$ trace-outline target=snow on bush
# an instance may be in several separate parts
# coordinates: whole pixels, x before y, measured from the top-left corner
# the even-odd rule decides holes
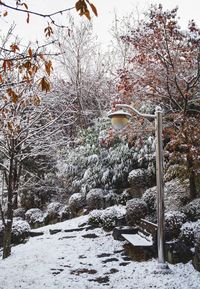
[[[155,182],[155,178],[149,170],[145,169],[135,169],[131,171],[128,176],[128,182],[132,187],[136,187],[140,189],[149,187],[153,186]]]
[[[29,210],[25,213],[25,219],[30,225],[30,226],[35,228],[40,226],[44,225],[44,221],[45,217],[44,213],[39,209],[37,208],[33,208]]]
[[[82,209],[83,209],[86,204],[85,196],[81,193],[74,193],[69,199],[69,205],[71,212],[75,215]]]
[[[103,210],[94,210],[90,212],[88,220],[89,224],[91,224],[97,226],[101,226],[106,230],[111,230],[116,224],[117,219],[119,219],[125,216],[126,212],[126,210],[124,206],[120,205],[116,206],[117,205],[110,207],[109,207]]]
[[[126,204],[126,216],[127,222],[129,225],[133,225],[139,221],[140,219],[145,217],[148,211],[147,205],[143,200],[138,198],[136,198],[129,200]]]
[[[98,209],[100,209],[104,207],[104,191],[101,189],[95,188],[97,189],[93,189],[89,191],[86,197],[86,199],[87,205],[89,210]]]
[[[98,209],[91,211],[89,214],[88,219],[88,223],[95,226],[100,226],[102,223],[101,219],[102,211],[104,210],[99,210]]]
[[[171,240],[177,238],[180,232],[180,230],[183,224],[186,220],[186,216],[184,213],[177,211],[170,211],[165,214],[165,236],[166,240]]]
[[[187,222],[182,225],[181,230],[179,237],[181,241],[183,241],[186,245],[190,247],[194,247],[195,243],[195,237],[200,231],[200,220],[199,220],[195,222]]]
[[[58,222],[60,218],[59,212],[62,206],[62,204],[58,202],[54,202],[50,203],[47,207],[47,208],[45,216],[45,224],[50,224]]]
[[[122,206],[112,206],[114,207],[109,207],[104,210],[103,211],[101,217],[102,225],[105,230],[111,230],[115,227],[117,219],[122,217],[125,216],[126,211],[124,207]]]
[[[168,211],[173,211],[171,210],[177,211],[175,210],[180,210],[180,208],[188,202],[189,198],[189,187],[187,183],[182,182],[181,183],[179,179],[174,179],[170,181],[165,183],[164,191],[165,193],[165,206]]]
[[[30,230],[31,230],[30,226],[27,221],[23,220],[19,217],[14,217],[13,220],[12,229],[11,242],[14,244],[18,244],[25,241],[29,235]],[[1,221],[0,222],[0,248],[3,244],[3,225]]]
[[[154,166],[155,160],[153,142],[154,144],[154,137],[148,137],[142,141],[138,140],[133,147],[129,147],[127,140],[117,138],[112,146],[103,147],[99,142],[99,137],[102,131],[106,131],[109,126],[105,120],[101,120],[93,126],[86,130],[82,130],[79,137],[78,146],[74,148],[69,147],[66,151],[65,155],[62,155],[62,159],[59,160],[58,165],[59,174],[69,183],[68,190],[71,194],[79,192],[86,194],[92,189],[96,188],[113,189],[124,188],[128,186],[127,178],[130,171],[144,166],[152,169],[149,169],[155,173]]]
[[[18,208],[13,211],[13,216],[15,217],[19,217],[23,219],[25,218],[25,214],[26,210],[23,208]]]
[[[67,220],[71,218],[72,217],[72,213],[69,206],[67,205],[66,205],[62,207],[59,212],[60,220],[61,221]]]
[[[50,218],[52,216],[53,217],[58,215],[60,210],[62,206],[62,204],[58,202],[54,202],[50,203],[47,207],[46,213],[47,213]]]
[[[20,218],[14,218],[13,221],[12,229],[12,233],[17,236],[18,235],[20,235],[24,233],[28,233],[31,229],[30,226],[27,221],[19,219]]]
[[[184,212],[189,220],[191,221],[195,221],[199,219],[200,217],[200,198],[193,200],[184,207],[182,208],[182,212]]]
[[[155,186],[154,188],[147,189],[144,193],[142,197],[142,199],[147,205],[149,213],[154,213],[156,212],[157,204],[157,196],[155,188],[154,190]]]
[[[118,203],[122,205],[126,205],[126,202],[131,199],[132,199],[132,197],[131,192],[127,189],[125,189],[118,197]]]
[[[111,190],[111,191],[107,193],[104,197],[104,203],[105,207],[108,207],[113,206],[118,204],[118,202],[119,196]]]

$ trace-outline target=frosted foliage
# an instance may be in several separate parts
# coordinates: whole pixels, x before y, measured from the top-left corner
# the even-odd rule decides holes
[[[126,207],[126,216],[128,224],[133,225],[142,218],[144,218],[146,215],[148,210],[147,208],[147,204],[142,200],[138,198],[135,198],[128,201],[127,200]]]
[[[97,224],[97,225],[101,223],[101,219],[102,211],[104,210],[99,210],[98,209],[91,211],[89,214],[88,218],[88,222],[93,224]]]
[[[185,206],[182,210],[187,216],[189,220],[194,221],[199,219],[200,217],[200,198],[196,199],[195,199]]]
[[[101,189],[93,189],[89,191],[86,197],[87,204],[89,209],[99,209],[103,207],[104,203],[104,197],[103,190]]]
[[[72,195],[69,199],[69,206],[70,208],[73,213],[73,214],[77,214],[79,210],[83,208],[85,205],[85,198],[83,194],[79,193],[76,193]]]
[[[28,223],[32,224],[37,223],[42,223],[44,220],[44,216],[43,212],[39,209],[38,208],[34,208],[29,210],[25,213],[25,218],[28,222]]]
[[[101,182],[104,184],[108,183],[109,181],[110,172],[109,168],[105,170],[102,174]]]
[[[50,214],[54,214],[59,213],[60,210],[62,206],[59,202],[54,202],[50,203],[47,207],[47,213]]]
[[[27,211],[23,208],[18,208],[13,211],[13,216],[15,217],[19,217],[24,218],[25,216],[25,212]]]
[[[3,224],[1,220],[0,222],[0,232],[2,232],[3,228]]]
[[[101,214],[101,219],[104,221],[108,219],[114,219],[115,217],[120,218],[124,216],[125,216],[126,212],[126,210],[124,206],[120,205],[118,206],[109,207],[104,210],[103,211],[102,216]]]
[[[186,220],[186,216],[185,214],[178,211],[170,211],[165,214],[165,231],[166,239],[169,240],[176,238],[177,238],[180,232],[180,230],[183,224]]]
[[[60,158],[58,165],[59,174],[71,184],[68,187],[69,192],[72,193],[82,192],[87,194],[91,189],[103,187],[107,189],[126,187],[128,185],[127,179],[129,172],[134,169],[132,168],[145,167],[150,171],[155,173],[154,165],[155,161],[155,156],[154,137],[149,136],[143,141],[136,141],[135,146],[130,148],[128,145],[126,140],[119,140],[111,147],[102,147],[99,141],[99,135],[104,135],[99,128],[97,124],[89,130],[83,131],[84,136],[80,140],[84,145],[80,145],[72,149],[68,148],[65,155]]]
[[[17,219],[16,221],[14,218],[12,228],[12,232],[15,236],[19,236],[25,233],[28,233],[30,230],[31,229],[30,226],[27,221]]]
[[[149,212],[152,213],[156,212],[157,202],[157,197],[156,190],[151,188],[149,189],[147,189],[144,193],[142,197],[142,198],[146,203],[148,207]]]
[[[120,218],[125,216],[126,212],[126,210],[124,206],[120,205],[116,206],[109,207],[103,210],[94,210],[91,212],[90,212],[88,220],[90,224],[100,225],[104,227],[102,228],[108,229],[112,229],[116,224],[116,219]]]
[[[187,222],[182,225],[180,235],[180,239],[188,246],[193,247],[195,243],[195,237],[200,231],[200,220],[199,220],[195,222]]]
[[[80,202],[84,201],[84,196],[80,193],[76,193],[72,195],[69,199],[69,205],[70,205],[75,202]]]

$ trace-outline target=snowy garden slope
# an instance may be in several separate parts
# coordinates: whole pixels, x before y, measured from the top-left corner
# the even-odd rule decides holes
[[[156,260],[152,260],[144,262],[138,262],[130,261],[123,253],[123,242],[115,241],[110,234],[99,228],[92,230],[87,230],[68,232],[63,231],[72,228],[77,228],[79,224],[86,221],[87,216],[84,216],[57,224],[44,227],[39,229],[45,231],[44,235],[32,238],[26,243],[13,247],[11,256],[4,260],[0,260],[0,289],[62,289],[75,288],[84,289],[88,288],[97,289],[105,288],[126,289],[148,289],[152,288],[173,289],[200,289],[200,273],[195,271],[191,263],[185,264],[170,265],[173,274],[163,275],[153,273],[156,266]],[[62,231],[51,236],[48,229],[62,229]]]

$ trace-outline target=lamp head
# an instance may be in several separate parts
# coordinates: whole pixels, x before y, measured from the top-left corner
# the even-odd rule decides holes
[[[111,118],[111,122],[114,129],[116,130],[120,130],[124,128],[127,124],[129,120],[129,119],[131,116],[131,114],[122,110],[119,110],[112,112],[108,114],[108,117]]]

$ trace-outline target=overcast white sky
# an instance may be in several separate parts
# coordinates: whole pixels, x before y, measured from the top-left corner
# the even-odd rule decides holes
[[[91,2],[95,4],[98,10],[99,18],[95,18],[94,21],[95,30],[99,36],[100,41],[107,42],[109,38],[109,33],[108,31],[111,25],[113,18],[114,10],[118,16],[126,15],[128,13],[132,10],[138,9],[139,11],[143,11],[147,9],[151,3],[159,3],[163,4],[163,7],[167,9],[173,8],[178,5],[179,9],[180,22],[183,27],[186,27],[188,20],[194,19],[200,27],[200,0],[158,0],[160,1],[152,0],[105,0],[92,0]],[[42,19],[38,17],[31,16],[30,20],[30,24],[26,24],[26,16],[22,14],[14,14],[10,11],[8,16],[4,18],[0,17],[0,34],[5,33],[13,19],[15,20],[17,27],[16,32],[25,42],[29,40],[36,41],[34,40],[40,39],[43,34],[43,30],[46,25],[46,20]],[[36,11],[36,10],[42,13],[50,13],[59,10],[74,6],[75,0],[24,0],[28,5],[30,10]],[[66,15],[59,16],[59,22],[62,18],[62,23],[65,24]],[[6,0],[5,2],[9,4],[13,4],[14,0]],[[75,16],[77,22],[79,17],[75,11],[73,13]]]

